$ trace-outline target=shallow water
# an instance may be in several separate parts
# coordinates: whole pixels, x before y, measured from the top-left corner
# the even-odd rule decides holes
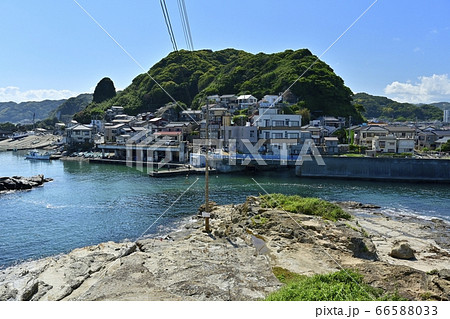
[[[134,240],[142,235],[153,236],[163,234],[173,229],[179,222],[195,213],[203,200],[205,183],[201,177],[180,199],[176,201],[200,176],[161,178],[151,178],[136,169],[123,166],[91,164],[85,162],[39,161],[23,160],[23,153],[0,152],[0,176],[31,176],[40,173],[55,180],[33,190],[0,195],[0,268],[22,261],[67,252],[77,247],[91,245],[110,240],[119,241],[127,239]],[[319,197],[327,200],[338,201],[352,200],[382,206],[384,211],[394,215],[405,214],[418,215],[426,218],[437,217],[450,221],[450,185],[373,182],[299,178],[289,171],[259,173],[243,173],[227,175],[211,175],[210,190],[210,199],[220,204],[242,203],[248,195],[256,195],[272,192]]]

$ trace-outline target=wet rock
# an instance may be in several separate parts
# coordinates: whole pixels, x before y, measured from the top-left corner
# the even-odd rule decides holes
[[[41,185],[46,182],[54,180],[50,178],[44,178],[44,175],[40,174],[35,176],[29,177],[16,176],[8,177],[0,177],[0,191],[23,190],[28,190]]]
[[[414,250],[410,247],[409,243],[405,241],[400,241],[402,242],[396,242],[392,248],[392,249],[389,255],[394,258],[401,259],[415,259]]]

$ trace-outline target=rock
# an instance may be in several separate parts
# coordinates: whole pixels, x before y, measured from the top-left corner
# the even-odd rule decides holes
[[[439,271],[438,274],[439,277],[445,280],[450,281],[450,269],[443,269]]]
[[[40,174],[39,175],[33,176],[28,178],[20,176],[4,177],[0,177],[0,191],[19,190],[28,190],[41,185],[46,182],[54,180],[50,178],[44,178],[44,175]]]
[[[414,251],[410,246],[408,242],[402,241],[403,242],[398,242],[394,243],[394,245],[389,255],[394,258],[401,259],[415,259]]]
[[[376,249],[372,242],[366,239],[359,237],[353,237],[351,238],[350,239],[350,243],[348,248],[353,252],[353,256],[359,258],[371,260],[378,260],[378,256],[376,250]]]
[[[39,284],[38,281],[33,280],[29,282],[28,282],[24,290],[20,299],[23,301],[29,301],[38,291]]]

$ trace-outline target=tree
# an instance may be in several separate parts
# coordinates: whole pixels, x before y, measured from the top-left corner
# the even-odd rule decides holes
[[[298,114],[302,116],[302,125],[306,125],[309,124],[311,117],[310,110],[306,108],[301,108],[300,110],[296,111],[296,114]]]
[[[93,102],[96,103],[100,103],[104,101],[108,100],[116,96],[116,92],[113,81],[109,78],[105,77],[98,83],[94,91],[93,98]]]
[[[443,152],[450,152],[450,140],[448,141],[444,144],[441,146],[440,150]]]

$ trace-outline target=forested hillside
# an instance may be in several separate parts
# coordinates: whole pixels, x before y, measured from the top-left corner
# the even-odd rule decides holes
[[[421,121],[428,120],[442,120],[443,114],[443,110],[436,106],[432,105],[416,105],[408,103],[400,103],[387,98],[388,97],[377,96],[373,96],[366,93],[358,93],[353,96],[353,100],[355,104],[362,105],[364,109],[363,114],[367,119],[375,118],[384,120],[409,121],[413,121],[417,120]]]
[[[233,49],[227,49],[213,52],[209,50],[173,52],[156,64],[149,70],[149,74],[176,100],[194,108],[199,107],[202,98],[207,95],[218,94],[252,94],[259,99],[267,94],[278,94],[284,91],[317,59],[309,50],[303,49],[295,51],[291,50],[272,54],[253,54]],[[362,120],[358,112],[352,104],[352,92],[327,64],[319,60],[313,66],[291,89],[300,105],[309,109],[313,115],[352,116],[355,121]],[[126,112],[131,115],[146,111],[154,111],[172,100],[163,91],[147,74],[139,74],[127,88],[112,98],[101,103],[92,103],[82,112],[78,113],[76,118],[83,121],[88,121],[92,115],[102,115],[107,108],[113,105],[120,105],[124,107]]]

